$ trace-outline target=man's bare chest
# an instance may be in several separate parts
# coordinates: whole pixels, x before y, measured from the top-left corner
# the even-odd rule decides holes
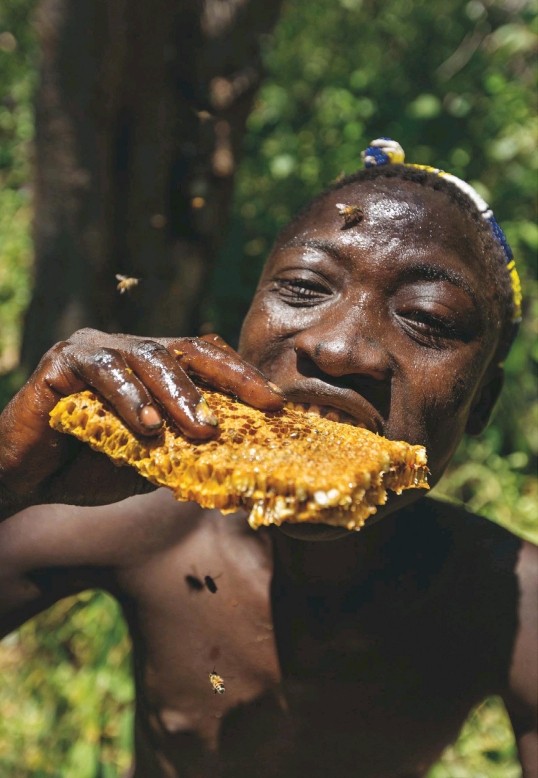
[[[455,736],[470,707],[480,698],[480,685],[474,682],[472,668],[465,666],[463,623],[449,625],[434,604],[425,610],[412,606],[412,596],[397,598],[395,589],[383,593],[394,597],[382,618],[372,616],[381,603],[361,603],[355,595],[341,598],[308,595],[278,585],[271,567],[255,567],[239,559],[233,564],[213,550],[209,554],[172,554],[147,567],[134,584],[126,608],[133,636],[139,720],[179,775],[187,762],[205,762],[215,775],[216,764],[223,775],[298,776],[306,770],[313,776],[351,775],[351,765],[360,762],[364,767],[361,776],[420,775]],[[221,676],[218,689],[210,674]]]

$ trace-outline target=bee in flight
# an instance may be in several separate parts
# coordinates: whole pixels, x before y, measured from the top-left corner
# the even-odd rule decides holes
[[[115,277],[119,283],[117,285],[117,290],[122,294],[130,290],[138,285],[140,279],[119,274],[116,274]]]
[[[225,688],[224,683],[222,677],[213,670],[213,671],[209,673],[209,680],[215,694],[225,694]]]
[[[335,206],[339,214],[343,219],[345,228],[353,226],[360,222],[363,217],[363,210],[359,206],[339,203]]]

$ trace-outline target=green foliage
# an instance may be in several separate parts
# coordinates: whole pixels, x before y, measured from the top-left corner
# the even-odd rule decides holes
[[[480,705],[472,712],[461,732],[457,742],[445,751],[442,761],[429,772],[428,778],[519,778],[522,772],[515,760],[515,748],[508,718],[501,701],[497,698],[490,698]]]
[[[233,341],[262,264],[278,228],[314,194],[339,175],[357,169],[360,151],[373,138],[383,134],[397,138],[406,150],[408,160],[438,165],[476,184],[505,228],[522,272],[526,297],[523,330],[506,364],[507,383],[495,420],[482,438],[464,443],[438,491],[537,541],[538,485],[534,474],[538,452],[538,404],[536,398],[538,297],[533,265],[538,247],[538,229],[535,223],[536,117],[533,111],[537,30],[536,3],[475,0],[385,0],[289,0],[273,42],[268,42],[266,57],[268,76],[249,121],[244,158],[239,174],[233,228],[215,278],[214,304],[207,317]],[[102,594],[91,593],[61,602],[0,644],[0,774],[16,778],[87,778],[120,776],[129,762],[132,717],[128,638],[116,604]],[[30,0],[4,0],[0,11],[0,372],[14,365],[22,315],[28,299],[30,256],[29,142],[32,132],[30,97],[35,86],[35,46],[29,21]],[[510,728],[499,700],[487,700],[468,720],[457,743],[447,750],[429,778],[515,778],[520,775]],[[17,385],[17,376],[0,377],[0,407]]]
[[[133,691],[129,663],[129,640],[117,604],[104,594],[90,592],[63,601],[3,641],[0,653],[0,711],[0,774],[16,778],[55,778],[61,774],[63,778],[110,778],[121,775],[130,763]]]
[[[27,0],[12,1],[0,5],[0,295],[0,374],[16,364],[22,316],[29,300],[29,287],[28,278],[31,260],[30,221],[30,144],[33,134],[33,122],[31,100],[35,78],[35,41],[27,19],[32,4]],[[4,399],[0,385],[0,401]]]

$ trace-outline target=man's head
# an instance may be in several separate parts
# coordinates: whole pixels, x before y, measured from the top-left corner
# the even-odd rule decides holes
[[[504,272],[502,250],[485,222],[456,188],[433,174],[396,165],[386,169],[369,169],[340,182],[310,203],[280,234],[265,268],[242,331],[239,351],[282,387],[291,400],[333,408],[388,437],[426,445],[434,484],[439,479],[464,433],[478,434],[485,426],[502,385],[501,359],[511,338],[513,306],[508,273]]]

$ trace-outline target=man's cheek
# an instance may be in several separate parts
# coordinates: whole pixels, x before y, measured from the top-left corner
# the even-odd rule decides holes
[[[471,405],[472,392],[469,383],[463,378],[458,377],[453,383],[449,383],[444,387],[444,391],[439,391],[433,403],[429,397],[424,399],[425,437],[425,444],[432,457],[432,464],[436,464],[433,469],[443,470],[451,459],[464,434]]]
[[[462,412],[468,411],[482,372],[482,361],[478,355],[467,355],[467,359],[461,359],[462,355],[456,352],[451,356],[431,362],[425,361],[407,375],[408,384],[413,386],[422,396],[422,405],[429,419],[438,417],[458,415]]]
[[[450,371],[434,370],[414,371],[413,379],[401,384],[397,395],[395,386],[392,401],[392,409],[387,427],[388,437],[403,437],[411,443],[421,444],[431,449],[451,451],[460,440],[469,411],[472,394],[470,383],[460,376],[451,377]]]
[[[284,322],[267,306],[260,305],[249,313],[244,323],[239,342],[239,354],[265,372],[274,361],[279,359],[283,351],[286,351],[286,343],[289,337],[289,332]]]

